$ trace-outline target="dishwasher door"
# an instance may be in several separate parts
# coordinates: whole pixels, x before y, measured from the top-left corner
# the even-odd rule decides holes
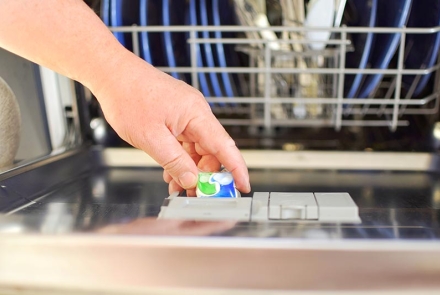
[[[362,223],[312,222],[298,220],[245,222],[225,219],[220,220],[162,219],[157,218],[167,194],[167,186],[162,179],[162,170],[143,153],[132,149],[88,149],[76,150],[57,159],[36,165],[31,169],[16,171],[14,176],[1,178],[2,199],[13,202],[0,217],[0,290],[9,294],[20,292],[84,293],[97,292],[121,294],[224,294],[256,294],[270,292],[277,294],[297,294],[302,291],[318,294],[363,294],[368,291],[377,294],[400,292],[423,294],[434,294],[440,290],[440,197],[440,181],[436,171],[380,170],[344,170],[300,169],[253,166],[252,157],[270,157],[271,151],[242,151],[250,166],[250,175],[253,191],[302,192],[348,192],[358,207]],[[419,161],[429,159],[425,164],[435,161],[435,156],[427,154],[413,154]],[[381,161],[383,168],[392,168],[394,154],[386,155],[391,161]],[[28,180],[36,181],[32,187],[21,185]],[[279,152],[286,157],[295,156],[296,152]],[[302,154],[303,161],[309,156],[314,160],[313,154]],[[362,159],[363,152],[357,158]]]

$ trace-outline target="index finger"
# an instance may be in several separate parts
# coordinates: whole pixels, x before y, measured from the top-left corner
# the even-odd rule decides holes
[[[229,135],[213,114],[207,114],[207,118],[201,116],[190,123],[187,130],[192,136],[198,144],[205,152],[214,156],[223,164],[226,169],[232,173],[237,189],[245,193],[250,192],[250,187],[248,170],[245,162],[233,139]]]

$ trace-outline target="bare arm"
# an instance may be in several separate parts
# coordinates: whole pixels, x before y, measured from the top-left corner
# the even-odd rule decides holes
[[[170,191],[182,188],[188,189],[195,188],[197,169],[209,170],[217,169],[221,163],[234,174],[238,189],[247,193],[250,189],[247,168],[235,144],[213,115],[203,96],[195,89],[157,70],[122,47],[96,15],[80,0],[1,0],[0,5],[0,46],[8,50],[78,81],[90,89],[99,101],[107,120],[121,137],[134,146],[143,150],[152,156],[165,169],[164,178],[170,185]]]
[[[8,50],[78,81],[89,87],[99,83],[100,75],[110,69],[114,69],[126,53],[123,47],[113,38],[111,33],[94,13],[83,1],[73,0],[6,0],[0,2],[0,46]]]

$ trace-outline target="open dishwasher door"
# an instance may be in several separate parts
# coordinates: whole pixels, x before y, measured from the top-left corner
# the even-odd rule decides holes
[[[379,294],[401,291],[431,294],[440,290],[440,235],[438,207],[440,183],[437,174],[417,171],[341,171],[251,167],[256,152],[265,158],[270,152],[242,151],[250,166],[250,176],[255,192],[236,199],[214,200],[163,195],[167,190],[160,171],[142,152],[131,149],[82,149],[24,170],[17,169],[14,176],[0,179],[2,200],[27,200],[24,204],[4,211],[0,218],[0,289],[8,294],[41,292],[58,294],[99,292],[121,294],[217,294],[224,292],[228,294],[265,294],[270,291],[282,294],[295,294],[304,291],[320,294],[360,294],[367,291]],[[32,188],[21,185],[25,179],[37,181]],[[298,155],[290,152],[279,152],[286,157]],[[308,152],[301,157],[320,157]],[[424,154],[415,157],[429,157],[434,162],[434,157]],[[360,152],[357,156],[360,160],[366,155]],[[384,167],[393,163],[380,161]],[[388,154],[389,159],[401,155]]]

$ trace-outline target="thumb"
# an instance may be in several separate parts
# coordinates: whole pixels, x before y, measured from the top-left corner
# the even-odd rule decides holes
[[[187,152],[183,148],[176,138],[171,133],[167,128],[158,128],[150,135],[146,148],[140,147],[143,149],[155,160],[156,160],[182,188],[189,189],[196,187],[198,171],[196,164]]]

